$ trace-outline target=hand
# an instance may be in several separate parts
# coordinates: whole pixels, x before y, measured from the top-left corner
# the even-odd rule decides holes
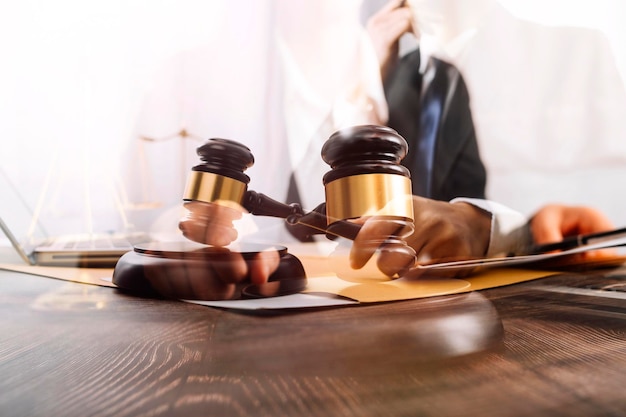
[[[534,244],[540,244],[551,243],[561,241],[564,237],[592,233],[607,231],[614,229],[612,222],[603,214],[599,211],[589,207],[581,206],[569,206],[553,204],[542,207],[532,218],[530,222],[531,231],[533,236]],[[603,250],[601,251],[585,252],[578,255],[581,259],[599,258],[613,255],[613,250]]]
[[[412,14],[408,6],[406,6],[404,0],[390,0],[388,3],[369,19],[366,25],[366,29],[370,37],[379,61],[382,79],[384,80],[396,63],[398,59],[399,45],[399,40],[402,35],[406,33],[412,32]]]
[[[380,249],[377,264],[379,269],[389,276],[408,274],[412,276],[419,275],[420,270],[416,269],[409,270],[415,263],[422,264],[484,257],[488,248],[491,230],[491,214],[467,203],[450,203],[413,196],[414,232],[405,238],[407,244],[414,250],[415,256],[410,256],[409,252],[401,248],[394,251],[393,247]],[[379,247],[370,242],[381,242],[398,230],[398,225],[392,222],[376,221],[376,217],[364,221],[361,230],[354,241],[350,255],[352,267],[356,269],[363,267]],[[447,274],[457,274],[460,272],[443,272]]]
[[[179,258],[169,258],[143,257],[142,262],[144,275],[152,287],[161,295],[169,298],[207,300],[218,300],[238,298],[239,294],[237,290],[238,284],[249,283],[260,285],[266,283],[269,277],[277,268],[279,264],[279,254],[275,250],[259,252],[252,259],[246,260],[240,253],[232,252],[225,248],[211,248],[216,250],[203,259],[198,259],[197,255],[181,253]]]
[[[237,295],[237,285],[247,280],[258,285],[266,283],[269,277],[278,267],[280,258],[277,251],[271,250],[259,252],[251,259],[244,259],[241,254],[222,247],[230,244],[237,239],[237,232],[232,221],[242,218],[242,210],[221,204],[196,201],[189,201],[184,204],[186,215],[179,221],[179,227],[185,237],[196,242],[213,246],[209,248],[207,257],[198,259],[198,252],[193,251],[187,252],[183,251],[177,252],[177,258],[154,258],[144,262],[144,274],[155,290],[164,296],[172,298],[200,299],[205,300],[230,299]]]
[[[186,211],[185,217],[180,220],[179,227],[185,237],[195,242],[218,246],[225,246],[231,243],[236,239],[238,235],[232,221],[242,218],[242,211],[231,207],[215,203],[209,203],[198,201],[190,201],[183,204]]]
[[[589,207],[557,205],[555,204],[542,207],[533,217],[530,222],[532,234],[536,244],[557,242],[568,236],[600,232],[607,231],[615,228],[607,217],[599,211]]]

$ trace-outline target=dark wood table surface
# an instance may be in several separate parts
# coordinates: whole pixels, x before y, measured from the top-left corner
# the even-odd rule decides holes
[[[381,304],[284,312],[246,313],[167,300],[137,297],[111,289],[0,270],[0,416],[350,416],[626,416],[626,296],[626,269],[615,269],[565,275],[469,294]]]

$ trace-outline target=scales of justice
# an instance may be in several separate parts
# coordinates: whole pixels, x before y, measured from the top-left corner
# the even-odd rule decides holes
[[[178,131],[163,137],[153,137],[141,135],[138,138],[137,147],[141,201],[137,202],[129,202],[128,198],[124,198],[126,208],[132,210],[141,210],[152,209],[160,207],[163,203],[153,198],[154,190],[154,185],[150,178],[149,172],[148,159],[145,144],[158,144],[168,142],[174,140],[178,140],[178,148],[179,159],[178,164],[180,172],[181,183],[184,183],[186,177],[188,166],[186,155],[188,151],[187,147],[189,142],[200,144],[205,140],[201,137],[190,132],[184,127]]]

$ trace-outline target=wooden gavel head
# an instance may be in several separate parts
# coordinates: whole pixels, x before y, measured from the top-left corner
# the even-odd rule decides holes
[[[233,140],[218,138],[211,138],[203,145],[196,149],[202,163],[193,167],[188,179],[183,197],[183,201],[200,201],[208,203],[213,203],[241,210],[242,208],[253,214],[284,218],[297,213],[302,213],[301,207],[296,204],[286,204],[272,199],[264,195],[247,189],[251,178],[243,172],[254,164],[254,158],[249,148],[242,144]]]
[[[188,179],[183,197],[184,201],[201,201],[209,203],[216,203],[241,208],[250,178],[243,172],[254,164],[254,158],[249,148],[242,144],[228,139],[212,138],[197,149],[197,153],[203,163],[193,167]]]
[[[413,232],[413,213],[411,180],[409,170],[399,163],[408,153],[408,144],[396,131],[388,127],[373,125],[362,125],[339,130],[331,136],[322,148],[322,158],[332,169],[323,176],[326,198],[326,210],[329,230],[333,230],[335,221],[375,216],[386,221],[396,221],[399,226],[398,230],[404,229],[402,235],[407,235]]]

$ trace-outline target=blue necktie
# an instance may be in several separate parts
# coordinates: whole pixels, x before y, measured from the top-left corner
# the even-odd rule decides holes
[[[438,65],[438,61],[430,58],[423,78],[419,125],[419,134],[413,159],[417,177],[413,181],[414,192],[418,195],[426,197],[432,197],[432,182],[436,144],[447,90],[447,76]]]

